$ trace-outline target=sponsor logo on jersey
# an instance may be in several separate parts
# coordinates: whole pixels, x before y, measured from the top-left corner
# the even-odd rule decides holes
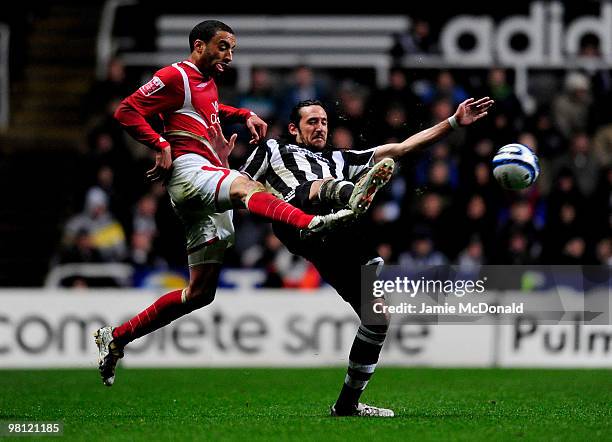
[[[139,88],[139,91],[145,96],[149,96],[155,93],[164,87],[165,85],[159,77],[154,76],[149,82]]]
[[[303,154],[305,156],[310,157],[316,160],[324,161],[328,164],[330,163],[327,158],[323,157],[321,153],[316,153],[304,148],[291,144],[285,145],[285,150],[290,153],[294,152]]]

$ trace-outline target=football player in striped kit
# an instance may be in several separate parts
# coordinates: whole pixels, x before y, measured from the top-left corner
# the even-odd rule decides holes
[[[263,182],[270,191],[310,213],[325,213],[347,207],[359,212],[368,208],[378,187],[388,181],[395,161],[412,151],[434,143],[456,128],[470,125],[486,115],[493,102],[488,96],[477,100],[469,99],[460,104],[453,116],[398,143],[387,144],[360,151],[336,149],[327,145],[328,127],[327,114],[321,102],[310,100],[297,103],[290,116],[288,129],[295,141],[287,143],[273,139],[261,142],[241,169],[255,179]],[[332,416],[370,416],[393,417],[392,410],[360,403],[359,399],[374,372],[388,329],[388,319],[384,314],[375,314],[373,305],[363,303],[361,296],[361,265],[380,265],[384,262],[377,252],[366,229],[357,222],[352,228],[344,228],[338,231],[305,236],[292,227],[274,223],[274,232],[292,253],[305,257],[314,264],[324,280],[334,287],[343,299],[350,304],[361,320],[350,352],[348,369],[339,397],[331,409]]]

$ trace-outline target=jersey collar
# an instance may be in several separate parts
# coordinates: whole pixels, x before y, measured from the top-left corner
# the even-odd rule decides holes
[[[195,70],[203,76],[205,76],[204,75],[194,63],[188,60],[186,60],[182,62]]]

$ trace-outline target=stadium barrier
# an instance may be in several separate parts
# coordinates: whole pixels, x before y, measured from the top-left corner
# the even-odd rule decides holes
[[[239,37],[240,56],[235,58],[233,65],[237,70],[237,88],[242,91],[248,90],[251,83],[251,71],[253,67],[262,66],[269,68],[285,68],[303,65],[318,68],[371,68],[375,70],[377,83],[380,88],[387,84],[388,71],[393,61],[389,52],[394,44],[394,35],[404,33],[410,28],[411,20],[407,17],[382,15],[370,16],[348,15],[247,15],[208,16],[194,15],[168,15],[160,15],[156,22],[156,50],[152,52],[120,51],[120,58],[127,66],[148,67],[161,67],[185,58],[187,41],[186,37],[196,24],[207,19],[216,19],[230,24]]]
[[[358,322],[349,306],[330,290],[303,292],[284,290],[219,290],[213,304],[178,320],[171,325],[133,343],[126,351],[125,367],[195,366],[210,367],[233,366],[344,366]],[[399,324],[391,328],[380,364],[402,366],[465,366],[609,367],[612,360],[612,326],[575,324],[546,325],[526,315],[518,317],[513,324],[463,325],[435,325],[412,323]],[[130,290],[49,290],[3,289],[0,293],[0,368],[51,367],[95,367],[97,354],[91,333],[101,325],[121,323],[154,301],[159,293]]]

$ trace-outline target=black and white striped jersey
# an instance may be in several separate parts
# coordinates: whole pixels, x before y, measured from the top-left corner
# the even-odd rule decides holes
[[[252,153],[241,170],[256,180],[264,183],[268,191],[287,201],[293,198],[295,188],[306,182],[329,177],[351,180],[373,165],[375,148],[361,151],[352,150],[326,149],[320,152],[312,151],[305,147],[293,144],[285,144],[273,139],[268,139],[257,147]]]

